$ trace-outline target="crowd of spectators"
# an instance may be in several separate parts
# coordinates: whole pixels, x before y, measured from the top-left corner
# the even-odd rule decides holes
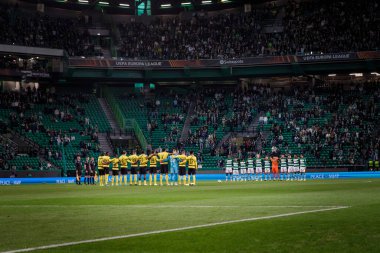
[[[20,9],[17,5],[12,6],[2,5],[0,7],[0,30],[2,34],[0,38],[0,43],[4,44],[17,45],[36,47],[43,47],[60,49],[64,49],[71,56],[94,56],[99,55],[91,41],[89,34],[85,29],[82,30],[78,27],[83,27],[82,19],[69,19],[57,17],[53,17],[37,12],[32,12],[30,13]]]
[[[255,8],[250,12],[245,12],[212,14],[202,11],[193,13],[192,18],[183,18],[179,17],[171,18],[157,18],[147,23],[135,20],[133,16],[129,22],[118,25],[121,37],[121,41],[118,46],[121,57],[131,59],[224,59],[248,57],[263,55],[275,55],[341,52],[375,50],[379,48],[380,40],[379,3],[374,0],[352,1],[301,1],[289,0],[285,5],[268,4],[265,8]],[[70,56],[98,56],[103,54],[96,50],[91,38],[86,29],[80,29],[86,27],[83,18],[67,19],[19,9],[17,5],[12,6],[2,5],[0,9],[0,29],[2,33],[0,43],[16,45],[65,49]],[[275,20],[280,23],[278,30],[264,29],[269,20]]]
[[[292,132],[292,142],[300,147],[302,153],[313,155],[321,164],[326,164],[328,160],[333,161],[338,164],[362,164],[369,159],[374,159],[378,158],[379,152],[379,144],[380,140],[377,135],[376,122],[379,118],[380,112],[379,104],[376,104],[380,97],[379,88],[374,84],[367,84],[365,89],[360,85],[342,86],[336,85],[332,85],[326,93],[321,93],[311,88],[299,89],[295,89],[294,93],[282,94],[276,99],[276,104],[272,104],[272,110],[270,114],[271,120],[278,122],[273,124],[272,131],[273,137],[269,143],[273,146],[278,146],[282,147],[284,152],[292,152],[288,142],[284,141],[283,132]],[[322,150],[328,147],[333,147],[327,157],[321,157]],[[315,119],[323,119],[323,121],[319,120],[316,123]]]
[[[98,129],[96,125],[90,124],[90,121],[84,110],[80,105],[89,101],[85,94],[56,94],[54,88],[43,90],[29,87],[18,92],[4,92],[0,93],[0,109],[5,109],[10,111],[9,116],[1,115],[3,120],[6,120],[11,128],[22,133],[29,133],[33,134],[40,133],[44,134],[48,140],[48,145],[41,147],[39,154],[49,161],[62,160],[63,156],[61,148],[70,145],[74,142],[73,145],[78,146],[78,155],[84,157],[88,155],[90,151],[99,152],[98,135]],[[64,130],[61,129],[51,128],[52,124],[70,122],[78,122],[77,125]],[[76,136],[88,137],[89,141],[77,141]],[[72,157],[66,157],[71,160]]]
[[[209,15],[203,12],[195,13],[191,19],[156,19],[149,24],[133,21],[118,26],[123,39],[120,49],[121,57],[140,59],[205,59],[238,58],[262,55],[277,55],[313,53],[332,53],[366,50],[375,50],[379,47],[380,39],[379,5],[376,0],[354,1],[308,1],[300,2],[291,0],[281,8],[274,6],[272,11],[267,9],[263,12],[257,9],[248,13],[225,13],[217,15]],[[279,32],[264,32],[264,25],[262,21],[266,18],[275,19],[279,13],[283,13],[282,25],[283,30]]]
[[[378,160],[380,153],[380,140],[377,125],[380,119],[380,91],[377,81],[361,83],[341,84],[328,83],[321,87],[310,85],[295,86],[291,89],[279,88],[272,88],[266,85],[255,85],[247,89],[238,89],[223,95],[214,90],[210,92],[210,97],[206,97],[207,91],[199,91],[193,118],[191,122],[193,126],[200,126],[194,131],[190,131],[186,145],[194,145],[198,147],[201,153],[205,152],[212,156],[225,157],[229,155],[246,158],[259,153],[263,155],[274,153],[302,153],[308,157],[314,157],[316,164],[321,166],[330,164],[341,165],[361,165],[366,164],[368,160]],[[242,126],[255,123],[253,129],[256,130],[252,136],[243,138],[238,135],[239,129],[243,132],[247,130],[246,128],[235,128],[227,126],[226,119],[231,118],[231,111],[241,117],[232,115],[232,119],[241,119],[237,125]],[[223,134],[234,133],[219,145],[215,133],[221,121],[222,123]],[[232,104],[228,103],[226,97],[232,98]],[[220,159],[218,165],[223,167],[223,159]],[[217,102],[220,95],[219,107]],[[266,126],[271,126],[268,131]],[[290,139],[284,135],[290,135]]]
[[[379,2],[375,0],[351,1],[331,1],[327,0],[317,1],[304,1],[300,2],[292,0],[286,4],[286,14],[283,20],[284,30],[282,34],[282,44],[285,50],[291,53],[308,53],[312,52],[319,53],[356,52],[354,51],[373,50],[378,49],[380,44],[380,30],[379,13],[380,9]]]

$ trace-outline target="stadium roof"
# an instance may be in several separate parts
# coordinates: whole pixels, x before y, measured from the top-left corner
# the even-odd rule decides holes
[[[249,0],[20,0],[21,2],[36,3],[42,3],[47,6],[70,9],[73,10],[102,10],[108,13],[119,14],[137,14],[137,10],[140,8],[149,9],[151,15],[177,14],[187,10],[197,11],[202,10],[206,11],[227,9],[241,6],[246,3],[259,4],[257,3],[266,2],[269,0],[255,0],[257,1]]]

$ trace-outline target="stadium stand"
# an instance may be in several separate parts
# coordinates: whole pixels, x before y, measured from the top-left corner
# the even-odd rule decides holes
[[[379,143],[377,125],[380,119],[379,89],[377,81],[359,84],[330,85],[318,87],[309,83],[303,87],[293,87],[291,83],[281,89],[259,84],[242,89],[230,86],[211,88],[205,85],[195,91],[193,87],[162,87],[150,92],[122,87],[110,87],[111,92],[126,119],[135,119],[151,148],[172,148],[177,146],[189,150],[194,150],[205,168],[218,170],[227,155],[246,157],[262,150],[266,155],[279,149],[283,153],[304,153],[311,167],[367,164],[367,160],[378,161]],[[258,8],[246,13],[232,11],[209,13],[201,11],[188,15],[148,19],[143,22],[139,19],[108,28],[116,33],[120,32],[119,57],[138,60],[171,59],[234,59],[242,57],[353,52],[378,49],[380,42],[379,4],[373,0],[337,2],[333,1],[292,1],[267,9]],[[5,148],[6,140],[0,150],[2,161],[10,161],[7,165],[19,168],[41,169],[47,161],[58,168],[74,169],[72,159],[76,154],[96,156],[100,151],[98,134],[111,132],[111,127],[94,93],[88,88],[69,87],[56,88],[28,89],[20,92],[0,92],[0,120],[14,131],[30,140],[40,147],[39,156],[32,154],[16,154]],[[52,16],[3,4],[0,9],[1,44],[64,49],[69,56],[99,56],[82,17],[71,19]],[[49,72],[50,62],[45,59],[31,59],[5,53],[0,59],[0,69],[34,70],[38,72]],[[264,29],[267,20],[276,20],[282,29]],[[250,133],[248,138],[242,138],[240,134]],[[122,147],[115,148],[117,154]]]
[[[37,12],[28,12],[23,9],[17,8],[19,6],[1,5],[0,12],[0,29],[2,32],[0,39],[0,44],[18,45],[34,47],[41,47],[63,49],[70,55],[85,56],[97,56],[101,55],[101,52],[95,50],[94,46],[86,29],[82,29],[85,27],[83,20],[79,19],[74,19],[51,17],[45,14],[41,14]]]
[[[280,6],[280,11],[275,10],[276,15],[273,19],[279,17],[282,21],[283,31],[268,32],[263,30],[265,13],[258,9],[248,13],[209,15],[203,12],[193,15],[190,20],[177,19],[156,19],[148,24],[137,22],[131,22],[118,25],[122,38],[122,43],[120,49],[120,56],[125,58],[148,59],[205,59],[250,57],[260,55],[286,55],[310,53],[327,53],[331,52],[335,53],[365,50],[375,50],[380,44],[378,13],[379,7],[377,2],[373,0],[343,2],[325,1],[307,1],[303,2],[291,1],[284,6]]]
[[[69,89],[77,91],[75,93],[69,92],[63,88],[58,89],[53,88],[42,90],[29,89],[19,92],[5,92],[1,93],[1,118],[8,122],[9,126],[24,136],[36,143],[40,148],[40,155],[48,161],[59,168],[66,167],[69,171],[74,169],[72,161],[76,155],[87,156],[97,156],[99,149],[97,138],[98,132],[106,132],[110,130],[109,122],[106,121],[99,104],[95,95],[88,92],[84,93],[86,89]],[[39,162],[38,158],[27,156],[15,156],[10,161],[10,165],[20,169],[27,165],[33,169],[39,169],[43,167]]]

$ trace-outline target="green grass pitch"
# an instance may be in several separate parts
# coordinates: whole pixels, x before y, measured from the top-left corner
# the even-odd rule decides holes
[[[25,185],[0,187],[0,252],[26,248],[148,232],[245,219],[257,218],[259,219],[198,228],[153,234],[39,250],[32,252],[269,252],[380,252],[380,179],[358,179],[356,180],[333,180],[297,182],[243,182],[223,183],[200,181],[196,187],[133,187],[127,186],[111,187],[64,185]],[[317,212],[313,211],[338,206],[347,206],[347,208]]]

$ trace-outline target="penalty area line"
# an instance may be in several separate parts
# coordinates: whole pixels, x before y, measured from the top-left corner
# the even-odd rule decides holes
[[[93,239],[78,241],[42,246],[20,249],[13,250],[0,252],[1,253],[10,253],[29,252],[38,250],[42,250],[56,248],[70,246],[82,244],[98,242],[104,241],[121,239],[137,237],[171,232],[182,231],[201,228],[213,227],[215,226],[229,224],[262,220],[300,215],[304,214],[322,212],[342,209],[349,208],[349,206],[340,206],[328,208],[303,211],[287,213],[265,216],[249,218],[234,220],[211,223],[204,224],[184,227],[169,229],[160,230],[144,232],[140,233],[116,236]]]

